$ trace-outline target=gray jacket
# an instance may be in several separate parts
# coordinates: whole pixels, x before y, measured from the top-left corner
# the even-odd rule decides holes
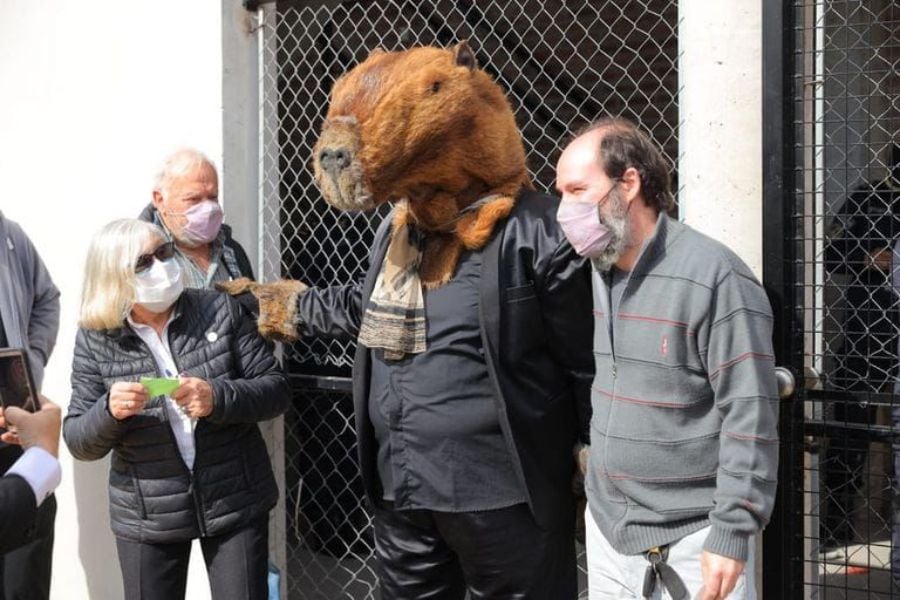
[[[772,312],[763,289],[746,265],[725,246],[663,215],[627,280],[616,314],[609,318],[609,294],[604,280],[595,272],[595,378],[592,392],[591,455],[586,487],[591,511],[602,532],[617,551],[632,554],[675,541],[711,524],[704,548],[718,554],[746,561],[749,537],[763,528],[773,508],[778,455],[777,400],[772,343]]]
[[[0,212],[0,316],[7,339],[8,346],[26,348],[28,352],[36,386],[40,389],[43,378],[44,368],[55,345],[59,324],[60,311],[59,292],[32,243],[17,223],[7,219]]]

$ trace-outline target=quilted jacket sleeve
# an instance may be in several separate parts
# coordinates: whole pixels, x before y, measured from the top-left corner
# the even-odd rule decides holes
[[[227,303],[236,332],[233,350],[240,377],[233,379],[216,378],[209,382],[213,389],[214,410],[206,419],[216,423],[253,423],[272,419],[284,413],[290,404],[291,392],[287,378],[274,357],[271,346],[259,335],[255,322],[234,299],[229,297]]]
[[[116,420],[107,409],[108,390],[97,368],[97,359],[92,352],[86,330],[80,329],[77,334],[71,374],[72,394],[63,426],[63,437],[72,455],[81,460],[97,460],[106,455],[116,444],[127,428],[126,422]]]

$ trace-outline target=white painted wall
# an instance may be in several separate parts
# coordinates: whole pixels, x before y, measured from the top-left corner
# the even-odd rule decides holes
[[[679,175],[681,216],[686,223],[725,243],[741,257],[761,279],[762,271],[762,3],[757,0],[730,0],[726,2],[706,2],[698,0],[682,0],[679,4],[679,68],[680,84]]]
[[[84,257],[90,236],[101,226],[116,217],[135,216],[149,200],[152,176],[162,157],[180,144],[199,147],[221,166],[223,150],[222,119],[222,7],[219,0],[92,0],[0,0],[0,211],[22,224],[42,255],[62,293],[62,324],[56,349],[50,361],[44,388],[46,395],[64,405],[68,402],[69,378]],[[122,597],[119,568],[108,523],[106,461],[79,464],[63,454],[64,481],[59,491],[52,596],[59,599],[113,599]],[[209,597],[205,571],[192,563],[188,595],[190,599]]]
[[[730,0],[726,2],[705,2],[698,0],[680,0],[679,5],[679,158],[679,215],[686,223],[729,246],[762,281],[762,159],[762,3],[758,0]],[[756,575],[757,593],[761,593],[763,577],[762,543],[756,543]]]

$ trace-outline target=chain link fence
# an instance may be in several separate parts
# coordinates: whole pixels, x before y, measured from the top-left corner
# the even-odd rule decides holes
[[[795,45],[792,56],[796,170],[795,221],[799,275],[797,285],[803,308],[794,327],[802,339],[803,358],[811,389],[804,404],[803,447],[792,467],[803,469],[803,555],[804,571],[803,596],[810,598],[900,598],[900,588],[892,581],[891,553],[900,540],[894,536],[895,461],[900,457],[896,434],[900,419],[897,382],[900,363],[900,246],[900,70],[900,4],[894,0],[792,0]]]
[[[370,2],[284,2],[264,4],[258,11],[261,29],[260,85],[262,164],[261,254],[264,262],[263,278],[291,277],[316,285],[346,284],[362,279],[375,229],[385,213],[346,214],[327,207],[313,181],[310,165],[312,148],[327,108],[329,91],[336,78],[363,60],[374,47],[395,50],[426,44],[448,46],[466,38],[475,50],[480,65],[509,93],[525,142],[531,171],[538,189],[551,190],[560,145],[574,128],[602,115],[627,116],[649,131],[675,166],[678,146],[677,2],[669,0],[536,0],[494,1],[394,0]],[[285,348],[285,363],[296,384],[294,408],[286,415],[284,432],[287,547],[286,576],[289,598],[364,599],[377,597],[370,518],[365,510],[357,464],[349,378],[354,344],[312,339]]]

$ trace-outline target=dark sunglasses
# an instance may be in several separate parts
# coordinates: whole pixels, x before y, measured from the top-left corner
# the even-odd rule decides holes
[[[173,242],[166,242],[157,247],[152,253],[139,255],[135,263],[135,273],[140,273],[146,271],[152,266],[154,259],[158,260],[162,262],[171,259],[174,255],[175,247]]]

